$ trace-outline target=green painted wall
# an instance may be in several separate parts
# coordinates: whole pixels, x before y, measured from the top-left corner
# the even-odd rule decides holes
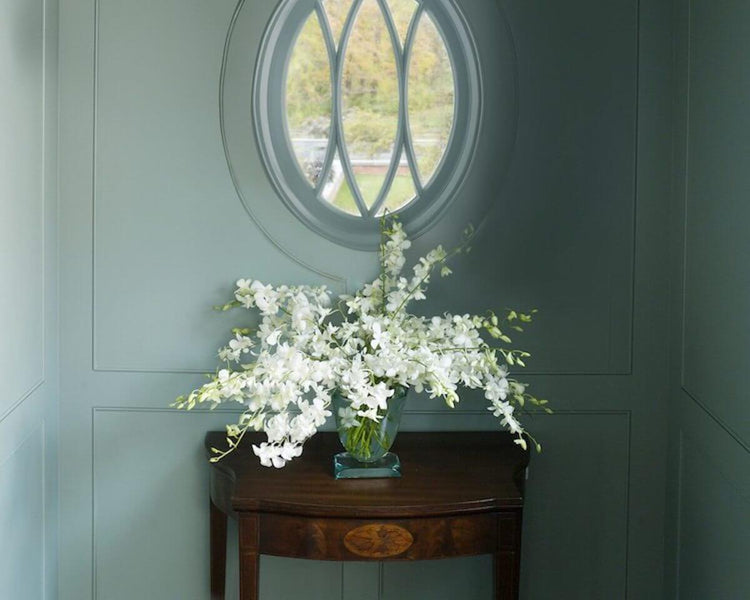
[[[0,0],[0,191],[0,373],[3,391],[0,400],[0,598],[11,600],[52,600],[57,598],[57,423],[58,397],[57,324],[57,191],[56,187],[57,107],[57,0]]]
[[[740,0],[680,0],[675,3],[676,43],[675,148],[674,243],[672,252],[675,277],[673,300],[671,387],[671,425],[667,567],[669,598],[731,600],[750,597],[750,583],[744,558],[750,553],[750,418],[748,414],[748,361],[750,357],[750,319],[747,308],[750,304],[750,236],[746,235],[750,214],[750,114],[746,108],[750,90],[750,5]]]
[[[225,412],[181,414],[165,408],[174,397],[200,384],[232,322],[232,315],[217,315],[208,308],[224,300],[238,276],[251,276],[270,281],[323,282],[340,291],[374,275],[374,254],[345,250],[311,233],[285,209],[269,185],[252,140],[248,91],[240,74],[226,82],[232,122],[224,123],[239,153],[228,170],[220,129],[219,79],[226,36],[237,0],[62,0],[60,16],[60,255],[61,283],[60,544],[60,600],[204,599],[208,596],[206,473],[201,451],[202,434],[232,418]],[[486,98],[480,149],[450,214],[417,244],[417,249],[456,237],[469,219],[481,227],[474,252],[456,266],[457,277],[436,284],[429,310],[475,311],[492,306],[537,306],[542,315],[524,343],[538,356],[525,379],[557,406],[554,417],[536,417],[531,427],[545,443],[545,453],[532,460],[525,527],[522,581],[524,598],[657,598],[662,594],[668,364],[667,215],[671,181],[671,4],[665,0],[575,0],[563,3],[534,0],[469,0],[460,3],[478,40]],[[263,599],[489,599],[491,572],[486,558],[441,563],[366,565],[319,564],[268,558],[262,562]],[[467,396],[455,412],[418,397],[409,407],[405,427],[412,429],[495,428],[482,400]],[[243,45],[230,47],[231,73],[248,73],[273,3],[251,0],[242,9]],[[508,141],[508,160],[501,163],[491,149],[496,138]],[[233,183],[241,182],[244,206]]]

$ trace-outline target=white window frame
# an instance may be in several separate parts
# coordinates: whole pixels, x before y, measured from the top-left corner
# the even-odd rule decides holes
[[[378,216],[397,171],[403,150],[413,177],[417,197],[396,212],[412,237],[419,236],[434,224],[453,199],[471,163],[481,120],[481,79],[476,48],[465,20],[452,0],[419,0],[403,45],[385,0],[377,0],[384,17],[396,58],[399,95],[399,114],[394,150],[386,176],[386,183],[372,206],[368,209],[357,186],[343,134],[341,85],[345,53],[358,10],[364,0],[355,0],[343,27],[338,47],[333,38],[321,0],[281,0],[265,31],[255,70],[252,107],[256,139],[268,176],[287,208],[311,229],[337,243],[356,249],[373,249],[379,242]],[[429,15],[443,37],[452,65],[454,80],[454,116],[451,134],[440,162],[428,182],[421,184],[408,120],[407,97],[409,59],[418,25],[425,14]],[[314,12],[324,36],[330,66],[332,97],[331,122],[323,170],[314,188],[303,172],[295,156],[286,119],[285,97],[288,65],[300,31]],[[355,216],[339,210],[320,196],[337,152],[360,214]]]

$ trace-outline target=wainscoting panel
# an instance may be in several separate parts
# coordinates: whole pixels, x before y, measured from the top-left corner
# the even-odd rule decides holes
[[[0,279],[3,288],[0,297],[0,364],[3,368],[3,392],[0,396],[0,419],[40,384],[43,377],[44,325],[44,163],[44,20],[44,0],[9,0],[0,3],[0,79],[3,91],[0,95],[0,218]]]
[[[639,57],[639,39],[645,39],[653,21],[639,14],[653,12],[653,6],[635,0],[551,2],[544,0],[499,2],[508,12],[516,47],[518,65],[519,111],[518,131],[513,161],[504,186],[497,186],[495,209],[486,222],[493,233],[477,243],[476,255],[497,264],[505,285],[498,289],[484,279],[484,271],[473,270],[476,280],[466,284],[482,308],[497,302],[500,288],[503,304],[540,308],[538,324],[528,330],[529,348],[536,357],[532,369],[547,373],[629,373],[631,348],[637,168],[638,162],[637,132],[639,127],[639,69],[653,57]]]
[[[726,439],[712,447],[712,440],[719,440],[716,436],[697,431],[681,435],[680,443],[679,504],[679,519],[681,526],[679,533],[679,598],[686,600],[699,599],[728,599],[750,598],[750,579],[747,575],[747,558],[750,548],[750,454],[736,445],[732,451],[725,453],[719,452],[719,447],[733,442]],[[706,424],[709,430],[718,426]],[[704,414],[706,420],[711,418]]]
[[[0,5],[0,377],[2,388],[0,395],[0,600],[56,600],[58,579],[57,494],[57,406],[58,402],[57,367],[57,142],[58,0],[1,0]]]
[[[343,574],[343,581],[342,586],[343,590],[342,597],[343,600],[351,599],[362,600],[379,600],[382,591],[383,579],[383,566],[381,562],[377,564],[362,562],[347,562],[342,564]]]
[[[383,568],[383,580],[380,600],[405,600],[412,599],[451,600],[459,598],[463,600],[488,600],[493,597],[492,557],[485,556],[427,561],[395,563],[384,563]],[[355,600],[358,596],[351,596],[345,600]]]
[[[522,576],[522,593],[524,598],[543,600],[549,598],[624,598],[626,594],[626,565],[628,561],[628,539],[630,472],[630,415],[626,411],[609,414],[562,414],[535,421],[534,425],[546,445],[542,455],[532,457],[524,522]]]
[[[750,186],[750,121],[745,100],[750,94],[750,3],[733,0],[694,0],[690,4],[688,70],[689,86],[686,195],[685,200],[685,257],[683,383],[684,389],[732,429],[746,444],[750,444],[750,415],[747,410],[747,391],[750,387],[750,370],[746,367],[750,345],[750,270],[750,238],[747,234],[747,224],[750,220],[750,204],[745,200]]]
[[[203,436],[207,430],[219,429],[236,417],[223,411],[186,413],[168,410],[93,409],[93,537],[95,600],[124,600],[162,598],[185,600],[205,600],[209,594],[208,547],[208,467],[203,451]],[[290,600],[304,588],[306,600],[328,600],[341,596],[341,566],[336,563],[264,559],[261,576],[263,600]],[[236,593],[236,567],[234,563],[229,569],[234,575],[230,589]]]
[[[750,419],[747,408],[750,350],[750,277],[747,269],[750,253],[746,224],[750,218],[746,194],[750,183],[750,121],[744,100],[750,92],[750,5],[742,0],[680,0],[674,3],[676,66],[674,101],[675,109],[674,217],[673,316],[671,343],[675,350],[671,372],[670,477],[667,500],[666,580],[669,597],[683,600],[724,599],[731,600],[750,597],[746,556],[750,555]]]
[[[6,439],[20,438],[25,435],[20,444],[8,454],[0,452],[0,555],[0,598],[11,600],[45,600],[45,594],[45,467],[44,424],[37,421],[36,425],[24,430],[12,431],[0,422],[0,435]],[[16,426],[28,424],[14,418],[5,422]],[[21,411],[26,412],[22,406]]]
[[[232,282],[243,275],[271,282],[325,283],[343,292],[344,279],[365,280],[378,272],[374,253],[355,252],[328,242],[292,220],[285,233],[303,253],[295,256],[321,265],[307,268],[269,240],[245,212],[228,175],[218,123],[218,72],[235,2],[168,1],[163,3],[96,1],[95,91],[93,168],[94,302],[94,365],[96,370],[200,372],[212,369],[216,349],[224,341],[232,316],[216,315],[209,308],[230,298]],[[509,28],[517,46],[518,72],[502,74],[519,80],[518,120],[516,154],[506,178],[500,178],[491,153],[479,153],[471,169],[482,169],[483,176],[466,183],[453,212],[415,245],[416,252],[440,242],[450,244],[471,218],[468,198],[496,198],[486,216],[473,255],[456,261],[456,277],[435,283],[430,310],[476,311],[507,306],[541,309],[539,327],[532,327],[526,343],[538,357],[532,369],[546,373],[629,373],[631,368],[638,52],[638,2],[619,0],[604,7],[590,0],[579,0],[555,11],[528,2],[509,9]],[[248,171],[255,200],[273,207],[276,224],[290,220],[252,150],[246,164],[233,166]],[[479,40],[493,37],[481,17],[499,11],[494,1],[475,0],[463,6]],[[251,2],[250,51],[256,48],[272,5]],[[508,60],[480,48],[488,81],[497,75],[490,65]],[[494,127],[499,119],[488,100],[482,127]],[[529,230],[545,244],[527,243]],[[498,264],[475,257],[505,257]],[[237,92],[242,103],[247,85]],[[253,69],[250,53],[245,71]]]
[[[276,207],[277,226],[305,253],[284,252],[248,215],[234,187],[221,139],[219,91],[225,38],[239,0],[67,0],[61,15],[61,275],[60,548],[60,600],[205,600],[208,588],[207,471],[202,452],[202,435],[233,418],[226,413],[183,414],[166,409],[170,401],[205,381],[199,374],[214,371],[216,349],[227,340],[231,326],[252,324],[242,312],[217,313],[210,308],[230,298],[234,279],[248,276],[274,283],[325,283],[338,292],[376,274],[375,254],[345,250],[313,234],[282,207],[257,158],[246,166],[256,201]],[[664,99],[662,63],[671,60],[669,48],[642,57],[638,44],[663,40],[662,0],[574,0],[563,5],[540,0],[463,0],[456,2],[486,40],[493,30],[477,16],[502,12],[516,48],[513,57],[479,51],[488,78],[498,64],[516,63],[518,96],[514,150],[504,171],[487,152],[475,158],[490,175],[459,190],[455,212],[414,244],[414,255],[438,243],[451,244],[466,224],[461,199],[480,195],[491,204],[470,254],[460,257],[453,277],[434,281],[428,301],[414,306],[423,313],[540,308],[539,320],[513,343],[534,353],[524,380],[554,404],[557,414],[525,421],[546,449],[532,460],[525,534],[523,584],[527,600],[562,597],[623,598],[627,577],[631,600],[641,600],[660,585],[661,527],[659,434],[664,422],[659,361],[667,352],[659,308],[664,303],[663,222],[659,209],[666,195],[658,175],[670,158],[660,145],[667,127],[652,99]],[[489,594],[491,579],[487,558],[427,564],[394,565],[313,563],[267,558],[262,562],[263,600],[418,600],[437,589],[460,600]],[[454,413],[423,397],[410,403],[404,429],[496,429],[481,393],[466,396]],[[275,1],[244,0],[252,14],[248,35],[258,42]],[[507,134],[497,130],[489,103],[481,121],[485,132]]]
[[[308,270],[282,253],[255,227],[238,199],[227,170],[218,121],[218,87],[224,41],[235,1],[170,0],[161,2],[98,0],[95,85],[94,208],[94,366],[98,370],[212,372],[217,349],[231,337],[230,330],[238,314],[223,315],[211,309],[232,299],[233,283],[242,276],[274,283],[325,283],[343,293],[344,282]],[[258,190],[285,211],[267,184]]]
[[[533,423],[535,431],[546,444],[542,455],[533,455],[530,463],[523,536],[522,581],[523,597],[528,599],[569,598],[625,598],[625,570],[628,548],[628,499],[630,455],[630,418],[627,410],[608,413],[566,413],[535,419]],[[492,581],[491,561],[483,557],[430,563],[385,563],[381,600],[405,600],[409,598],[487,600],[491,597]],[[474,422],[479,425],[481,417],[476,414]]]

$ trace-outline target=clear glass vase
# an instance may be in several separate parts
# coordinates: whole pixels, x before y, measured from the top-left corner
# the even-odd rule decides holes
[[[334,474],[337,479],[348,478],[401,477],[400,462],[397,455],[389,451],[397,434],[409,388],[397,387],[387,402],[387,409],[379,411],[379,421],[357,417],[352,413],[348,399],[335,392],[332,397],[332,406],[339,438],[346,452],[334,455]]]

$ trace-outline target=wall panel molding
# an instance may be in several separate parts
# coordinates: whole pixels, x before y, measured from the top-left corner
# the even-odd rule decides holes
[[[16,1],[5,3],[2,9],[7,31],[0,27],[0,36],[8,40],[4,60],[0,60],[0,72],[8,88],[16,93],[5,94],[0,102],[0,117],[9,116],[0,120],[7,146],[0,145],[0,161],[6,162],[11,171],[0,170],[0,197],[7,210],[7,222],[0,224],[0,232],[11,260],[3,262],[0,277],[7,276],[7,286],[11,293],[4,295],[0,304],[5,319],[13,320],[5,323],[0,355],[9,359],[13,371],[6,382],[11,397],[0,398],[0,423],[42,385],[45,379],[46,319],[45,301],[46,297],[47,242],[46,217],[48,205],[47,188],[47,83],[48,71],[47,6],[45,0]],[[18,355],[31,362],[21,365],[12,362]],[[22,319],[26,327],[22,332],[13,326]],[[16,294],[23,291],[23,298]]]
[[[750,590],[743,558],[747,553],[750,530],[750,479],[747,475],[750,467],[750,454],[736,446],[734,452],[726,451],[727,439],[721,440],[715,438],[716,433],[701,432],[698,439],[694,430],[699,423],[687,423],[679,432],[677,495],[678,548],[676,574],[676,598],[680,598],[682,589],[693,597],[737,598],[746,597]],[[705,419],[707,415],[701,414],[699,418]]]
[[[13,442],[13,436],[7,435],[7,439],[11,440],[5,448],[0,447],[0,468],[8,461],[18,454],[23,447],[41,430],[41,444],[46,447],[46,440],[44,436],[45,424],[44,420],[38,420],[26,433],[20,436],[14,436],[17,441]],[[9,429],[22,430],[27,426],[30,419],[30,415],[25,415],[20,418],[20,422],[1,427]]]
[[[91,567],[92,598],[114,600],[149,597],[149,581],[159,578],[161,594],[168,598],[197,599],[208,593],[208,484],[209,470],[204,456],[203,435],[206,430],[220,428],[219,423],[229,422],[227,411],[180,411],[169,409],[95,408],[91,409],[92,487],[91,518],[92,533],[91,546],[93,559]],[[275,573],[286,573],[285,577],[261,578],[262,598],[291,597],[300,579],[307,580],[309,589],[319,597],[331,598],[340,596],[343,573],[341,565],[329,562],[307,561],[286,561],[272,557],[264,557],[263,568]],[[127,569],[138,572],[142,579],[134,582]],[[230,574],[236,556],[228,555]],[[169,435],[161,435],[168,427]]]
[[[632,52],[632,63],[634,75],[632,100],[635,107],[632,125],[633,151],[633,165],[632,186],[632,217],[621,237],[627,238],[628,249],[622,247],[622,254],[628,254],[627,265],[623,265],[623,277],[630,277],[630,290],[621,298],[608,297],[611,307],[609,319],[602,327],[609,328],[610,352],[620,353],[597,371],[578,368],[546,369],[530,370],[526,375],[632,375],[633,363],[632,356],[633,350],[636,236],[635,227],[635,214],[637,210],[637,175],[639,155],[638,134],[640,124],[637,110],[640,92],[640,43],[641,31],[640,0],[633,0],[626,5],[634,16],[632,50],[628,43],[628,52]],[[92,344],[91,362],[93,370],[105,372],[194,374],[209,372],[216,368],[213,364],[195,368],[190,365],[169,366],[156,360],[130,365],[120,357],[107,355],[97,342],[101,332],[101,324],[97,324],[97,305],[104,300],[97,279],[97,251],[102,236],[97,234],[97,208],[103,192],[97,176],[98,166],[102,151],[100,147],[100,125],[102,108],[100,66],[101,47],[103,43],[101,25],[103,10],[107,9],[107,0],[94,0],[94,17],[93,120],[94,137],[91,161],[92,166],[93,188],[91,203],[92,261],[92,302],[94,309],[91,314]],[[343,276],[327,273],[321,274],[345,290],[349,285]],[[624,324],[621,315],[627,312],[628,323]],[[304,267],[310,269],[308,265],[293,258]],[[312,268],[311,272],[321,275],[318,269]],[[627,344],[627,353],[621,348]]]
[[[522,588],[529,597],[549,598],[556,592],[559,597],[626,598],[627,566],[636,560],[631,554],[630,531],[635,526],[631,517],[632,413],[628,410],[586,411],[572,410],[535,420],[531,427],[545,430],[537,435],[549,444],[540,456],[532,452],[527,489],[524,531],[524,558],[522,564]],[[452,580],[451,567],[437,567],[426,564],[403,564],[387,563],[383,566],[382,597],[400,597],[399,592],[411,597],[454,598],[462,594],[469,599],[484,597],[483,586],[491,581],[491,571],[486,563],[469,561],[456,572],[457,580]],[[566,557],[558,556],[551,561],[553,540],[562,536],[573,549]],[[451,420],[452,424],[459,421],[470,427],[479,423],[488,424],[488,417],[479,411],[469,411],[468,418]],[[429,423],[430,417],[448,417],[452,415],[436,411],[419,411],[418,423]],[[445,426],[449,419],[443,418],[433,424]],[[462,579],[469,573],[480,581]],[[577,524],[575,535],[570,528],[572,522]],[[567,520],[560,520],[560,513],[568,516]]]
[[[0,567],[0,597],[20,598],[19,593],[30,600],[46,598],[47,559],[46,552],[47,520],[46,483],[46,429],[44,420],[38,420],[35,425],[28,425],[29,419],[38,416],[33,409],[30,414],[13,413],[19,416],[19,423],[6,424],[0,423],[0,432],[5,428],[12,429],[11,434],[21,426],[29,426],[29,431],[15,443],[9,452],[6,448],[0,456],[0,521],[7,519],[3,527],[3,536],[0,542],[0,549],[7,543],[7,551],[3,551],[3,563]]]
[[[20,406],[39,389],[45,384],[45,380],[43,377],[35,383],[17,400],[6,409],[4,413],[0,414],[0,424],[7,418]]]
[[[188,412],[165,408],[135,407],[99,407],[91,408],[92,488],[91,520],[92,532],[91,546],[94,559],[92,566],[93,598],[124,598],[129,591],[121,587],[106,587],[113,584],[112,565],[117,563],[128,564],[131,551],[118,546],[110,521],[129,522],[129,535],[139,536],[143,531],[140,526],[127,518],[128,511],[121,506],[111,506],[107,501],[123,485],[127,486],[128,472],[120,472],[115,464],[108,466],[118,472],[109,475],[101,451],[110,456],[120,456],[136,440],[153,447],[154,441],[148,439],[161,428],[154,423],[154,419],[168,418],[170,435],[158,443],[167,451],[171,440],[180,445],[179,451],[186,461],[195,461],[196,446],[200,446],[202,458],[202,439],[200,432],[231,422],[242,411],[236,410],[200,410]],[[605,443],[618,459],[617,464],[624,468],[606,478],[609,484],[590,490],[594,497],[607,495],[608,486],[614,482],[617,489],[622,488],[627,494],[618,501],[625,512],[612,522],[610,517],[598,525],[610,534],[617,532],[610,542],[621,544],[621,553],[625,562],[629,560],[627,535],[629,503],[631,435],[631,410],[580,410],[572,409],[539,418],[536,423],[545,423],[549,433],[561,430],[549,419],[562,418],[585,419],[584,431],[596,431],[600,422],[587,419],[606,419],[608,434],[600,436],[596,444]],[[487,410],[423,410],[417,409],[404,416],[404,422],[424,427],[477,429],[495,425],[496,420]],[[154,471],[151,476],[138,476],[143,485],[133,497],[133,502],[146,502],[147,509],[139,509],[137,520],[142,520],[144,513],[156,515],[166,508],[153,506],[149,500],[137,500],[142,497],[149,498],[153,492],[150,488],[161,476],[157,473],[162,469],[165,475],[175,472],[174,455],[161,467],[144,463],[134,464],[127,458],[123,461],[133,473]],[[335,585],[344,590],[352,588],[351,583],[346,586],[347,578],[354,575],[340,565],[323,565],[307,574],[316,578],[322,576],[326,578],[335,577]],[[394,584],[388,573],[388,569],[381,566],[376,569],[364,569],[362,573],[375,583],[373,599],[378,598]],[[267,567],[274,573],[291,568],[307,569],[310,565],[266,561]],[[545,459],[545,454],[532,458],[532,470],[545,479],[543,465],[534,463]],[[185,436],[193,427],[198,435],[185,449],[185,439],[193,440],[192,434]],[[568,459],[578,452],[585,452],[586,443],[580,443],[580,449],[568,453]],[[174,419],[182,419],[186,427],[174,427]],[[610,439],[611,432],[620,432],[624,438]],[[467,563],[468,573],[475,573],[477,566]],[[134,456],[152,456],[136,449]],[[568,434],[554,436],[560,441],[568,438]],[[103,565],[101,559],[103,548],[107,548]],[[124,428],[121,439],[117,434],[120,427]],[[397,569],[395,577],[406,576]],[[98,571],[102,568],[106,569],[104,578]],[[546,514],[543,504],[536,507]],[[485,574],[482,568],[477,572],[484,578]],[[537,492],[537,506],[542,499]],[[345,599],[355,600],[348,594]]]
[[[124,416],[141,414],[146,419],[159,416],[169,415],[177,418],[181,417],[193,420],[210,418],[214,420],[228,411],[213,412],[204,410],[192,411],[179,411],[172,409],[121,407],[101,407],[93,406],[91,410],[91,485],[90,521],[91,525],[91,589],[92,599],[109,598],[112,592],[119,593],[128,592],[121,589],[112,590],[108,593],[101,589],[103,584],[100,575],[102,543],[101,536],[102,524],[99,517],[107,507],[100,505],[97,501],[99,489],[104,483],[96,476],[101,472],[106,472],[106,468],[101,464],[101,458],[97,451],[99,444],[104,443],[100,435],[100,428],[99,423],[101,418],[111,416],[116,418],[120,415]],[[144,506],[140,509],[144,512],[148,509],[152,511],[165,507],[153,506],[148,507]],[[136,468],[148,469],[148,465],[130,465]],[[127,472],[120,475],[127,478]],[[208,567],[206,562],[206,574]],[[200,444],[202,450],[202,439]]]
[[[750,32],[747,6],[732,1],[713,3],[685,0],[684,42],[681,56],[684,81],[684,159],[680,194],[682,291],[679,378],[681,389],[736,441],[746,448],[750,447],[750,419],[746,416],[742,399],[748,382],[744,359],[750,337],[747,333],[750,320],[743,312],[750,294],[750,284],[742,266],[750,251],[744,235],[744,223],[749,213],[738,199],[750,180],[747,176],[746,144],[747,122],[740,119],[745,107],[738,100],[750,86],[745,65],[735,58]],[[729,10],[737,13],[731,20]]]
[[[91,222],[92,248],[92,270],[91,274],[92,298],[91,328],[92,332],[92,370],[104,372],[184,374],[201,374],[215,370],[215,365],[195,368],[189,367],[176,368],[163,366],[158,364],[134,367],[109,363],[100,354],[97,347],[97,321],[96,317],[97,295],[97,204],[100,194],[97,175],[99,155],[99,124],[100,102],[99,94],[100,84],[100,55],[101,43],[100,20],[102,12],[102,6],[107,0],[94,0],[93,96],[93,133],[91,165],[92,173]],[[263,235],[288,258],[313,274],[324,279],[328,284],[341,289],[341,293],[346,293],[348,285],[346,278],[319,270],[300,258],[286,251],[269,236],[263,227],[257,226]]]
[[[189,504],[203,490],[193,482],[201,472],[201,432],[233,421],[240,410],[179,412],[161,407],[217,366],[210,356],[215,332],[229,331],[228,320],[210,315],[210,306],[223,300],[225,274],[211,249],[227,241],[221,218],[205,219],[205,205],[183,193],[196,172],[193,157],[208,154],[203,150],[169,153],[187,147],[206,148],[206,126],[193,118],[205,104],[203,76],[218,75],[214,46],[220,58],[224,38],[216,40],[217,21],[231,15],[238,0],[214,3],[209,10],[201,0],[171,0],[149,5],[147,1],[75,0],[66,8],[62,29],[62,225],[63,394],[69,406],[61,415],[61,461],[60,592],[67,599],[123,600],[141,596],[143,580],[128,581],[117,569],[138,569],[169,594],[182,590],[171,555],[162,562],[164,532],[188,543],[174,551],[178,557],[203,552],[191,532],[202,529],[203,509]],[[544,445],[544,453],[531,459],[539,512],[545,515],[536,540],[547,547],[535,555],[534,572],[547,567],[579,576],[589,586],[598,577],[603,590],[640,595],[657,586],[659,563],[648,549],[659,545],[660,506],[653,494],[660,468],[661,409],[653,403],[659,395],[658,355],[663,356],[655,295],[660,293],[659,189],[653,170],[663,168],[653,113],[659,112],[661,59],[651,54],[656,37],[667,31],[653,15],[657,3],[619,0],[604,8],[593,0],[577,0],[569,8],[551,7],[560,22],[537,3],[509,3],[520,57],[527,60],[525,98],[533,98],[537,82],[549,78],[568,92],[550,120],[565,131],[548,134],[544,106],[522,106],[521,115],[542,133],[527,138],[531,150],[521,161],[532,168],[541,137],[558,139],[570,164],[528,194],[553,212],[539,211],[513,190],[489,186],[499,197],[487,234],[499,238],[511,228],[523,239],[539,228],[560,231],[559,246],[573,245],[560,256],[560,282],[546,283],[550,264],[543,252],[515,275],[519,294],[548,299],[554,328],[542,327],[535,355],[559,357],[521,372],[542,395],[569,409],[523,421]],[[212,148],[201,177],[217,190],[206,197],[234,236],[240,221],[253,242],[237,246],[261,251],[241,254],[251,276],[266,263],[281,279],[305,282],[303,270],[285,258],[248,219],[226,173],[231,199],[216,176]],[[482,403],[466,397],[455,411],[427,402],[413,403],[403,416],[406,429],[495,429],[499,424]],[[478,262],[443,298],[447,307],[471,285],[477,288],[476,306],[488,300],[516,306],[513,298],[502,298],[505,267],[489,268]],[[576,464],[581,478],[588,476],[595,500],[568,492],[563,502],[541,487],[546,479],[553,491],[568,464]],[[356,571],[315,567],[309,577],[333,576],[345,600],[356,600]],[[385,596],[395,581],[381,567],[365,569],[373,598]],[[194,239],[195,229],[180,212],[205,225],[206,247],[173,250],[175,237]],[[164,299],[179,274],[193,289],[189,305],[181,288],[168,306]],[[185,498],[161,501],[159,478],[167,479]],[[185,600],[203,593],[200,566],[184,580],[194,585]],[[565,269],[586,253],[595,257],[570,278]],[[137,553],[135,541],[150,533],[158,541]],[[289,573],[286,564],[268,561],[268,574]],[[154,450],[171,446],[185,453],[181,460]],[[563,340],[552,353],[543,352],[547,338]],[[511,204],[523,222],[502,220]],[[547,588],[533,585],[529,597],[547,597]],[[535,43],[536,34],[547,29],[554,41]],[[542,49],[541,73],[528,58]],[[573,48],[555,63],[554,47]],[[556,539],[543,539],[547,529],[566,533]],[[589,51],[594,44],[610,49],[604,56]],[[585,101],[613,108],[601,114]],[[564,232],[577,219],[583,223],[573,234]],[[569,552],[569,542],[584,547],[583,553]],[[557,196],[553,178],[566,182]],[[233,325],[245,318],[238,313],[229,315]],[[228,209],[230,199],[237,204],[239,216]],[[518,181],[540,180],[521,172]],[[561,159],[555,146],[549,165]],[[189,557],[181,571],[195,569]],[[307,578],[288,583],[303,588]],[[120,471],[107,475],[107,462]],[[174,164],[184,162],[184,177]],[[600,548],[589,557],[586,546]],[[174,527],[179,518],[186,533]],[[256,0],[260,13],[268,6]]]
[[[631,515],[631,510],[633,503],[632,494],[633,482],[632,478],[633,458],[633,411],[626,409],[598,410],[594,409],[586,410],[573,409],[556,411],[551,415],[545,415],[543,419],[550,418],[571,416],[578,417],[614,417],[624,420],[623,439],[618,441],[611,438],[612,448],[621,447],[625,449],[622,457],[622,470],[619,474],[622,478],[621,482],[624,492],[623,512],[622,517],[625,529],[623,538],[618,541],[622,544],[623,557],[622,555],[623,565],[622,593],[624,597],[628,597],[628,567],[634,560],[631,551],[631,530],[635,525]],[[549,445],[545,446],[542,438],[543,452],[536,459],[537,461],[544,458],[546,452],[555,452],[554,446],[550,449]],[[532,459],[529,466],[530,471],[534,469],[535,459],[532,452]],[[599,590],[592,593],[594,598],[603,591]],[[590,492],[596,493],[596,487],[591,485]],[[608,543],[613,543],[617,538],[609,538]],[[535,421],[528,427],[532,427],[541,421]],[[534,578],[526,576],[527,583]],[[567,576],[562,579],[567,581]]]
[[[710,418],[713,422],[724,430],[728,436],[729,436],[742,447],[745,451],[750,452],[750,443],[744,439],[739,432],[723,419],[711,408],[696,395],[692,393],[683,385],[681,389],[687,399],[704,412],[706,416]]]

